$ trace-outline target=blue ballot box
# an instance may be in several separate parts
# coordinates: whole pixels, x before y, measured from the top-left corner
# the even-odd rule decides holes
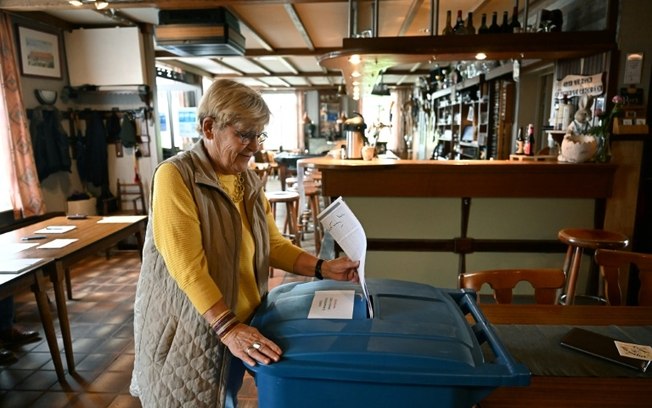
[[[282,285],[271,291],[255,314],[251,324],[279,345],[284,351],[281,361],[268,365],[247,367],[255,378],[260,408],[339,407],[471,407],[499,386],[524,386],[530,383],[530,372],[525,366],[515,363],[477,306],[474,293],[456,289],[442,289],[418,283],[393,280],[371,280],[366,281],[374,309],[374,319],[369,318],[360,285],[329,280]],[[315,292],[329,290],[355,290],[352,319],[307,319]],[[469,314],[474,318],[467,320]]]

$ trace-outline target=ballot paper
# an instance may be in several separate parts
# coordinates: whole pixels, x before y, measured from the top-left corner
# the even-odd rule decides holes
[[[8,256],[27,249],[34,247],[38,245],[38,243],[5,243],[0,246],[0,258],[4,258]]]
[[[97,223],[127,223],[132,224],[147,217],[143,215],[125,215],[123,216],[110,216],[104,217]]]
[[[353,260],[359,260],[358,274],[360,282],[367,305],[369,317],[373,318],[373,310],[366,284],[365,275],[365,263],[367,243],[366,235],[362,226],[359,221],[341,197],[339,197],[317,216],[325,231],[329,233],[342,249],[347,256]]]
[[[42,229],[36,231],[33,233],[42,234],[60,234],[65,233],[72,230],[76,228],[76,226],[72,225],[66,225],[56,226],[52,225],[54,226],[48,226]]]
[[[37,249],[53,249],[62,248],[76,241],[78,241],[78,239],[55,239],[51,241],[42,245],[38,246]]]
[[[20,258],[16,259],[3,259],[0,268],[0,274],[16,274],[24,271],[28,269],[33,265],[43,260],[43,258]]]
[[[353,315],[355,290],[325,290],[323,291],[316,291],[308,315],[308,319],[352,319]]]

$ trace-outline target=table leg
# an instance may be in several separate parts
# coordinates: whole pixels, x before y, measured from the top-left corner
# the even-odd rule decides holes
[[[66,289],[67,295],[68,300],[73,300],[72,291],[71,279],[70,270],[69,268],[65,268],[64,274],[65,278]]]
[[[34,274],[35,281],[31,288],[35,296],[40,317],[45,334],[46,339],[55,368],[55,371],[60,382],[65,382],[65,374],[59,350],[47,296],[44,287],[44,279],[43,272],[40,270]]]
[[[57,262],[50,274],[50,278],[53,285],[62,338],[63,340],[68,370],[71,374],[75,372],[75,367],[70,327],[67,310],[67,306],[63,286],[63,282],[66,268],[59,262]]]

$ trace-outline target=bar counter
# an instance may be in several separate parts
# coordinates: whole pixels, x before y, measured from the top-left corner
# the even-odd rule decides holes
[[[298,160],[298,166],[318,168],[322,173],[322,195],[329,196],[387,197],[550,197],[603,199],[610,196],[615,172],[617,166],[612,164],[543,162],[467,160],[461,161],[409,160],[341,160],[322,157]]]
[[[406,279],[446,287],[457,286],[457,274],[465,271],[506,267],[561,267],[565,248],[557,238],[558,230],[569,227],[600,228],[604,225],[606,203],[612,193],[617,165],[612,164],[517,161],[448,161],[375,159],[371,161],[334,159],[321,157],[297,161],[300,178],[305,168],[316,168],[322,173],[322,195],[329,197],[342,196],[362,223],[367,237],[367,270],[371,276]]]

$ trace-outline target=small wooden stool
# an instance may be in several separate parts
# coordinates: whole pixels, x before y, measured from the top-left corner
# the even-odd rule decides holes
[[[602,230],[592,229],[573,228],[559,230],[558,237],[563,243],[568,245],[567,251],[564,262],[563,269],[567,279],[567,287],[564,304],[569,305],[573,305],[575,298],[575,293],[577,280],[581,264],[581,260],[584,249],[619,249],[624,248],[629,244],[628,237],[620,233]]]

